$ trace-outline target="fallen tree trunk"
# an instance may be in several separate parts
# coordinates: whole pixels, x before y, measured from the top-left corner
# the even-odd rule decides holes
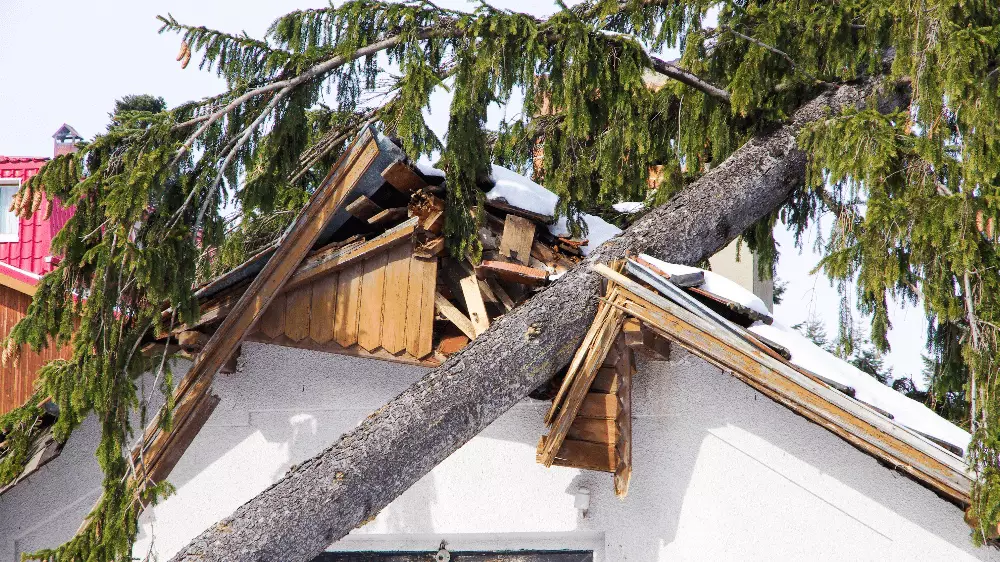
[[[620,258],[631,252],[645,252],[672,262],[692,264],[710,257],[759,219],[776,210],[803,181],[807,156],[795,148],[797,134],[805,124],[824,117],[828,111],[862,103],[873,88],[867,86],[845,86],[817,97],[796,111],[790,123],[748,142],[724,162],[660,208],[655,209],[541,293],[500,319],[474,342],[371,415],[363,424],[315,457],[303,463],[224,520],[205,531],[172,559],[176,561],[243,561],[278,560],[306,562],[378,512],[429,471],[568,363],[595,315],[599,280],[588,264]]]

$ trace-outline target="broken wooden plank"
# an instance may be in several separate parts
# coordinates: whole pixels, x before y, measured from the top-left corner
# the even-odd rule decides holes
[[[422,243],[415,248],[414,253],[419,256],[429,259],[432,259],[443,254],[445,249],[445,237],[438,237]]]
[[[490,260],[482,262],[479,269],[492,274],[503,281],[531,286],[537,286],[547,282],[548,274],[543,270],[526,266],[521,264],[510,263]]]
[[[367,259],[376,253],[388,250],[398,244],[410,241],[418,225],[418,219],[412,218],[388,230],[381,235],[368,241],[318,254],[305,260],[286,284],[287,291],[336,271],[341,271],[350,265]]]
[[[385,277],[388,254],[383,252],[366,261],[361,286],[361,293],[359,313],[358,344],[367,351],[372,351],[381,346],[383,308],[385,301]]]
[[[409,293],[409,283],[411,256],[412,252],[408,246],[398,246],[387,252],[388,262],[386,266],[385,294],[383,312],[383,321],[381,341],[381,346],[390,353],[396,354],[406,349],[407,308]]]
[[[545,418],[545,424],[551,424],[560,408],[563,399],[570,389],[579,370],[588,359],[593,344],[600,336],[608,319],[613,311],[613,307],[602,301],[599,305],[595,318],[574,355],[554,399],[552,405]],[[609,284],[607,292],[609,299],[616,300],[618,293],[613,284]]]
[[[538,213],[512,205],[504,199],[500,198],[498,199],[486,200],[486,206],[510,214],[514,214],[531,220],[540,223],[548,225],[553,223],[555,219],[552,215],[547,215]]]
[[[385,227],[396,223],[407,216],[407,207],[397,207],[393,208],[385,209],[371,217],[367,221],[369,225],[377,227]]]
[[[435,305],[438,311],[468,337],[470,340],[475,339],[476,335],[475,327],[470,319],[465,315],[439,292],[435,292]]]
[[[366,173],[378,155],[380,150],[371,128],[366,128],[340,159],[286,232],[282,241],[215,332],[174,391],[174,403],[173,428],[163,432],[155,421],[147,427],[139,444],[132,452],[133,462],[143,461],[143,471],[135,477],[141,481],[152,473],[165,476],[168,471],[156,468],[162,456],[184,449],[207,417],[192,416],[198,401],[207,394],[216,372],[229,360],[236,348],[269,309],[284,311],[284,306],[272,306],[288,280],[327,227],[328,219],[341,210],[348,195]]]
[[[393,187],[402,193],[407,194],[427,186],[427,183],[405,161],[399,160],[387,167],[381,174],[384,179]]]
[[[358,320],[360,304],[361,281],[364,271],[364,266],[363,262],[357,262],[340,272],[338,284],[338,296],[335,315],[335,325],[334,338],[341,347],[349,347],[357,343],[358,331]]]
[[[447,269],[448,274],[457,281],[472,324],[476,337],[484,332],[489,328],[490,322],[486,311],[484,302],[475,273],[470,265],[464,261],[448,260],[449,265]]]
[[[284,333],[294,341],[299,341],[309,336],[310,326],[310,312],[312,292],[311,286],[306,285],[286,293],[285,320]]]
[[[487,276],[485,281],[494,294],[503,305],[506,311],[510,311],[516,306],[513,300],[506,291],[493,276]]]
[[[360,195],[353,201],[347,205],[346,209],[349,214],[362,221],[366,222],[372,217],[383,211],[381,207],[365,195]]]
[[[625,313],[617,309],[609,307],[609,311],[600,322],[596,336],[591,345],[587,347],[587,356],[565,395],[564,399],[559,405],[559,412],[552,420],[552,429],[549,434],[543,454],[543,459],[546,466],[550,465],[565,438],[572,423],[577,416],[597,372],[604,361],[620,332]]]
[[[622,337],[616,344],[619,350],[619,358],[615,365],[618,384],[615,395],[617,400],[618,412],[614,422],[616,427],[614,485],[616,496],[625,497],[628,492],[632,470],[632,383],[636,370],[633,352]]]
[[[529,265],[532,246],[534,242],[535,230],[535,223],[518,215],[508,214],[505,220],[503,234],[501,238],[499,251],[502,256],[525,265]]]
[[[421,227],[425,230],[434,234],[440,234],[444,228],[445,220],[445,214],[444,210],[438,210],[433,212],[422,220]]]
[[[310,338],[317,343],[326,343],[334,338],[338,285],[339,277],[337,273],[333,273],[316,281],[311,284],[310,329]]]

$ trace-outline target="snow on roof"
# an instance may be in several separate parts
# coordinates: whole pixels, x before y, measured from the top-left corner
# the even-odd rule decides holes
[[[717,273],[693,267],[665,262],[644,254],[642,258],[669,275],[682,275],[700,272],[704,274],[705,283],[699,288],[715,295],[744,306],[766,317],[771,317],[771,313],[762,299],[737,283]]]
[[[511,170],[494,164],[491,175],[495,185],[486,195],[487,200],[494,201],[503,201],[510,205],[541,215],[554,216],[559,197],[555,194],[529,179]]]
[[[513,171],[497,165],[492,165],[492,177],[496,186],[486,194],[486,198],[491,201],[502,200],[508,204],[541,215],[554,216],[559,197],[557,195],[529,179]],[[582,254],[587,255],[606,241],[620,233],[620,229],[596,216],[584,213],[580,217],[586,226],[588,244],[580,248]],[[556,222],[548,227],[551,234],[558,237],[570,237],[571,233],[565,217],[560,217]]]
[[[629,214],[633,214],[640,211],[645,208],[645,202],[620,202],[612,205],[613,209],[621,213]]]
[[[970,440],[969,433],[941,417],[931,409],[884,384],[840,358],[826,351],[795,330],[775,322],[771,326],[757,322],[748,330],[786,348],[791,354],[790,362],[802,368],[855,389],[855,398],[892,414],[895,423],[939,439],[967,451]]]
[[[895,423],[939,439],[967,451],[970,440],[970,434],[942,417],[924,405],[881,383],[873,377],[823,349],[795,330],[775,322],[769,325],[757,321],[748,330],[786,348],[791,354],[791,363],[811,372],[854,389],[856,399],[892,414]],[[705,282],[700,288],[715,295],[738,303],[766,316],[771,316],[763,301],[751,292],[734,282],[718,274],[692,267],[664,262],[643,254],[643,259],[670,275],[681,275],[703,271]]]
[[[445,172],[427,163],[419,161],[416,164],[420,172],[429,177],[445,178]]]

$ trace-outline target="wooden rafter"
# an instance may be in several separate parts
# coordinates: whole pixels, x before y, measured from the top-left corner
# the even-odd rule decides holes
[[[271,257],[224,319],[177,387],[174,394],[175,407],[173,429],[168,432],[161,431],[155,423],[147,429],[140,444],[132,455],[139,472],[138,478],[155,480],[166,475],[172,467],[159,464],[174,441],[184,442],[183,437],[198,430],[208,415],[194,415],[204,410],[203,405],[215,374],[226,362],[282,289],[319,238],[326,226],[326,218],[331,217],[341,208],[348,194],[372,164],[380,150],[368,128],[344,154],[306,206],[300,213]]]

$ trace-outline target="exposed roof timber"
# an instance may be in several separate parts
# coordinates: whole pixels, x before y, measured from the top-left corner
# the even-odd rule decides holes
[[[691,312],[603,265],[594,265],[593,269],[638,298],[628,300],[623,307],[629,313],[697,355],[720,367],[784,406],[824,427],[867,453],[888,463],[955,502],[969,505],[972,478],[962,460],[921,435],[895,423],[855,400],[793,368],[710,319]]]
[[[351,198],[358,195],[357,187],[363,192],[377,180],[379,187],[383,183],[380,173],[387,163],[375,164],[381,152],[376,132],[368,127],[341,157],[322,184],[285,233],[274,252],[224,319],[175,390],[174,424],[171,431],[163,432],[154,423],[146,429],[141,443],[133,453],[134,459],[143,472],[138,478],[150,476],[165,477],[169,472],[170,459],[179,454],[208,417],[199,415],[215,373],[221,368],[265,311],[275,296],[280,293],[308,253],[326,234],[332,223],[341,224],[349,217],[344,208]]]

